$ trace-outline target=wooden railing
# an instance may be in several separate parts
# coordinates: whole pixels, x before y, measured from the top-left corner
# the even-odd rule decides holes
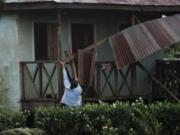
[[[136,93],[134,90],[137,88],[133,88],[132,90],[131,80],[131,76],[130,72],[132,68],[132,66],[130,66],[123,70],[117,70],[114,63],[115,62],[96,62],[95,71],[96,71],[95,74],[94,78],[95,82],[95,87],[96,93],[95,98],[100,99],[110,100],[125,99],[135,98],[136,97]],[[122,93],[123,89],[125,89],[129,94],[125,96]]]
[[[21,101],[50,101],[48,100],[57,101],[62,97],[63,92],[63,88],[60,74],[61,70],[61,67],[56,65],[57,61],[37,61],[33,62],[21,62],[20,64],[21,82]],[[126,98],[131,98],[129,97],[135,96],[133,91],[131,90],[131,86],[130,81],[128,76],[130,76],[130,71],[131,67],[128,67],[126,70],[122,71],[118,71],[115,66],[114,62],[96,62],[95,67],[95,73],[93,79],[93,87],[89,89],[85,90],[84,99],[87,100],[109,100],[107,99],[113,100],[120,99],[124,98],[122,94],[121,93],[124,88],[124,86],[129,93],[130,93],[128,97],[126,95]]]
[[[60,66],[58,66],[56,61],[37,61],[35,62],[21,62],[20,64],[21,82],[21,99],[22,101],[27,100],[47,100],[52,99],[56,100],[61,97],[62,93],[61,79],[59,75],[60,71],[61,71]]]

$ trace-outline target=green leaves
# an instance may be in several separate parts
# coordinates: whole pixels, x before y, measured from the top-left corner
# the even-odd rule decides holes
[[[37,127],[46,130],[47,134],[56,135],[61,135],[62,133],[65,135],[95,135],[93,134],[100,135],[162,135],[160,134],[169,135],[178,135],[180,127],[180,112],[180,104],[173,104],[165,102],[163,103],[157,103],[148,105],[144,104],[143,100],[140,98],[133,103],[125,102],[127,103],[120,102],[114,103],[110,105],[105,103],[97,104],[88,104],[80,108],[63,108],[65,109],[54,107],[48,109],[46,108],[38,108],[35,115],[36,119],[35,122]],[[169,132],[164,132],[167,128]]]
[[[9,110],[0,110],[0,131],[8,129],[21,127],[25,127],[26,123],[27,115],[22,112],[13,112]]]
[[[41,130],[34,128],[36,129],[22,128],[15,128],[17,129],[13,129],[5,130],[1,132],[0,131],[0,135],[45,135],[45,133]]]
[[[142,99],[137,99],[134,103],[124,102],[118,102],[111,104],[102,103],[100,104],[88,104],[82,107],[78,108],[63,108],[57,107],[43,108],[43,107],[35,109],[35,116],[34,127],[41,129],[46,132],[47,135],[163,135],[179,135],[180,131],[180,104],[174,104],[166,102],[160,102],[148,105],[144,103]],[[29,114],[29,111],[23,112],[13,112],[6,110],[2,110],[4,111],[0,111],[0,131],[14,128],[22,127],[26,127],[26,119]]]

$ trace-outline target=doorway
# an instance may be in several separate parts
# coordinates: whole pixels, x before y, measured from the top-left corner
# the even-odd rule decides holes
[[[89,45],[91,45],[94,41],[94,28],[93,24],[73,24],[71,25],[71,29],[72,45],[72,49],[73,53],[77,53],[78,49],[82,49],[88,46]]]

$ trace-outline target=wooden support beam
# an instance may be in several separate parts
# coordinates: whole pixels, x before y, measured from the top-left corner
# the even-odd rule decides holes
[[[21,100],[25,100],[25,79],[24,66],[26,64],[20,63],[20,72],[21,86]]]
[[[134,97],[137,93],[137,76],[136,71],[137,73],[136,68],[136,64],[132,64],[134,65],[131,65],[131,92]]]
[[[83,49],[81,50],[84,51],[89,51],[98,47],[99,46],[103,45],[103,42],[104,44],[107,40],[108,42],[109,37],[107,38],[105,38],[95,43],[94,43]]]
[[[64,60],[67,64],[68,63],[77,57],[77,54],[72,54],[72,55],[63,59],[63,62]]]
[[[137,93],[137,79],[136,68],[136,64],[132,64],[131,67],[131,92],[134,97]],[[134,12],[132,12],[131,24],[132,26],[136,24],[136,17]]]
[[[62,34],[61,36],[62,32],[61,33],[62,25],[62,13],[63,12],[59,11],[58,10],[57,17],[58,30],[57,37],[58,52],[58,61],[61,60],[62,60],[62,47],[61,38]],[[62,97],[63,93],[63,82],[62,84],[63,80],[62,75],[62,71],[60,66],[59,65],[57,69],[58,75],[58,99],[60,99]]]
[[[89,71],[91,71],[90,76],[88,87],[91,87],[93,85],[93,81],[95,72],[95,50],[93,53],[91,64],[91,68],[90,66],[91,70]]]
[[[39,75],[39,98],[42,98],[43,92],[43,79],[42,74],[43,76],[42,69],[42,63],[38,63]]]
[[[72,62],[71,61],[69,62],[68,63],[70,66],[70,71],[71,69],[70,74],[71,72],[72,71],[72,75],[71,73],[70,76],[71,78],[74,77],[74,72],[73,74],[72,68],[73,70],[72,66]],[[69,53],[67,52],[69,51],[64,51],[66,57],[70,57]],[[67,64],[67,63],[66,63],[66,64]]]
[[[103,45],[103,42],[104,44],[107,40],[108,42],[109,37],[107,38],[105,38],[95,43],[90,45],[87,47],[83,49],[80,50],[84,52],[86,51],[89,51],[93,49],[95,49],[99,46]],[[77,57],[77,54],[72,54],[71,56],[67,57],[64,59],[62,60],[65,61],[67,63],[71,61]]]
[[[148,81],[147,85],[148,91],[148,102],[151,103],[152,101],[152,82],[149,76],[148,77]]]
[[[78,78],[77,73],[77,72],[74,59],[71,61],[71,65],[73,76],[74,78]],[[68,56],[70,56],[74,53],[72,53],[72,49],[69,49],[68,52]]]
[[[174,99],[178,102],[180,103],[180,100],[175,96],[177,95],[175,95],[165,86],[157,79],[143,66],[140,62],[137,62],[137,65],[146,73],[147,73],[150,78],[158,85],[165,91]]]
[[[131,15],[131,26],[135,25],[136,23],[136,17],[134,12],[132,12]]]
[[[99,64],[97,64],[96,67],[97,67],[96,71],[97,79],[96,77],[97,82],[96,80],[97,84],[96,82],[96,87],[97,93],[96,91],[97,95],[96,94],[97,98],[99,98],[101,89],[101,68]]]
[[[118,76],[118,72],[115,66],[113,64],[114,68],[114,89],[115,93],[117,93],[115,96],[118,97]]]

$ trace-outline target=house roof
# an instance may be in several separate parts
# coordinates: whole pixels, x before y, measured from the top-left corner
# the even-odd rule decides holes
[[[8,0],[5,2],[10,3],[22,3],[39,2],[49,2],[62,3],[71,4],[69,3],[84,4],[103,4],[124,5],[145,5],[162,6],[175,6],[180,5],[180,0]]]
[[[63,8],[67,9],[109,9],[126,10],[130,10],[137,11],[135,10],[144,11],[148,10],[152,11],[156,10],[161,11],[171,11],[169,10],[176,11],[180,11],[180,0],[6,0],[6,5],[8,5],[10,9],[32,9],[29,7],[33,7],[33,9],[42,9],[42,7],[45,9],[52,9],[56,8],[63,9]]]

